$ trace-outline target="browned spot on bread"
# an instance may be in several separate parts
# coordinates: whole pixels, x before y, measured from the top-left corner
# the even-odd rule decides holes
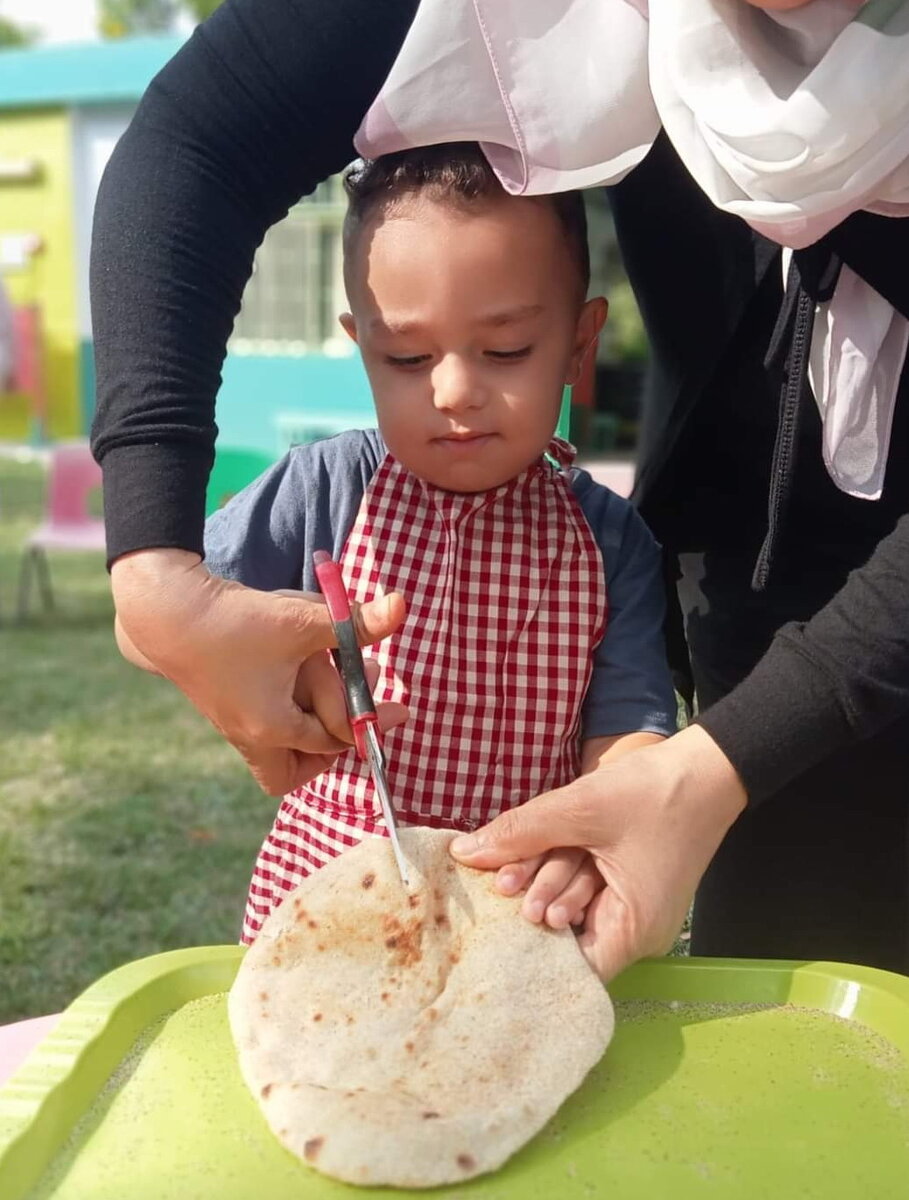
[[[419,905],[420,901],[420,896],[418,895],[410,894],[408,897],[408,903],[410,908],[415,908]]]
[[[439,1118],[440,1114],[435,1111],[426,1111],[421,1114],[424,1120],[433,1119]]]
[[[411,1041],[406,1041],[405,1044],[405,1048],[407,1051],[412,1053],[414,1050],[414,1043]]]
[[[454,863],[449,862],[446,867],[447,873],[451,874],[455,873],[456,867]]]
[[[432,1008],[427,1009],[426,1015],[429,1020],[432,1021],[437,1019],[439,1014],[437,1009],[430,1007]]]
[[[380,997],[383,1002],[388,1002],[390,995],[388,992],[383,992]]]
[[[393,960],[396,966],[405,967],[414,965],[422,959],[421,945],[423,930],[423,922],[419,917],[405,923],[392,915],[386,915],[382,921],[386,935],[385,945],[388,949],[394,951]]]
[[[282,958],[278,955],[274,955],[271,961],[273,965],[278,967],[282,965]]]
[[[259,999],[263,1002],[267,1001],[269,997],[267,992],[263,991],[259,993]]]
[[[268,1083],[261,1088],[260,1094],[263,1099],[267,1099],[273,1087],[273,1083]]]
[[[349,1026],[355,1023],[355,1016],[352,1014],[345,1014],[345,1024]]]
[[[449,919],[445,913],[436,913],[434,918],[435,924],[437,928],[449,927]]]
[[[456,1160],[457,1165],[463,1170],[466,1171],[474,1170],[476,1166],[476,1163],[473,1157],[467,1153],[462,1153],[457,1155]]]
[[[370,872],[362,877],[361,884],[362,888],[366,890],[370,889],[373,885],[375,881],[375,873]]]
[[[324,1143],[324,1137],[317,1137],[307,1140],[304,1144],[304,1157],[309,1161],[315,1161]]]
[[[319,1013],[314,1014],[313,1019],[314,1022],[318,1022],[322,1020],[323,1016],[322,1012],[317,1012]]]
[[[449,960],[452,965],[457,964],[460,960],[460,955],[454,951],[449,952]]]
[[[309,928],[314,929],[318,928],[318,923],[314,920],[310,918],[307,922]]]
[[[325,952],[326,946],[322,943],[318,943],[316,949],[317,947],[317,951],[321,952]]]

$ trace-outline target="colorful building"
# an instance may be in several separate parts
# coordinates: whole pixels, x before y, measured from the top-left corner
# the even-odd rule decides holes
[[[182,38],[169,36],[3,51],[0,62],[0,272],[13,303],[38,315],[45,412],[36,414],[35,397],[20,393],[0,395],[0,440],[86,436],[95,406],[88,277],[92,212],[98,185],[108,158],[151,78],[179,48]],[[340,266],[340,227],[344,206],[337,178],[326,182],[269,232],[260,251],[231,342],[218,401],[219,446],[245,447],[276,457],[291,443],[372,422],[372,406],[359,358],[337,327],[336,314],[344,308]]]

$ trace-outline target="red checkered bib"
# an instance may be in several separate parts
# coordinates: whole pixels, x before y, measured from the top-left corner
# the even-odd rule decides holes
[[[404,628],[370,650],[382,668],[375,699],[400,701],[410,708],[410,720],[384,737],[390,790],[401,823],[470,830],[540,793],[570,782],[579,774],[579,722],[595,651],[606,629],[606,590],[601,553],[564,472],[543,458],[513,480],[489,492],[469,494],[446,492],[415,477],[389,455],[383,460],[367,488],[340,560],[351,598],[360,602],[397,590],[408,602]],[[248,897],[242,940],[251,942],[271,908],[313,871],[366,836],[385,832],[367,765],[350,749],[332,767],[285,799],[258,857]],[[564,468],[572,461],[573,448],[556,439],[549,451]]]

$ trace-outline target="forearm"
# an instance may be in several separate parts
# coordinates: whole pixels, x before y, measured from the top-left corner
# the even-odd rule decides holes
[[[227,0],[150,85],[131,125],[111,159],[97,199],[92,258],[92,298],[98,396],[92,446],[105,471],[105,509],[110,559],[145,547],[175,547],[202,553],[205,486],[215,440],[214,405],[226,345],[257,247],[266,231],[293,203],[353,158],[352,137],[396,55],[417,5],[414,0]]]
[[[581,774],[587,774],[637,749],[667,740],[663,735],[646,732],[634,732],[618,735],[585,739],[581,747]]]
[[[741,775],[752,803],[763,799],[834,751],[868,737],[909,711],[909,516],[904,516],[890,535],[881,541],[866,565],[852,573],[841,591],[805,625],[789,625],[779,632],[768,651],[742,685],[697,718]]]

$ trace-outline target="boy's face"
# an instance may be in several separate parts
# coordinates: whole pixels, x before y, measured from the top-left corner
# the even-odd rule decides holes
[[[497,198],[466,209],[418,195],[367,221],[356,235],[346,271],[351,312],[341,322],[359,344],[375,400],[379,427],[391,454],[408,469],[436,486],[461,493],[492,489],[519,474],[546,450],[557,421],[564,383],[576,381],[585,352],[591,351],[606,314],[604,299],[581,304],[576,268],[558,218],[547,204],[520,198]]]

